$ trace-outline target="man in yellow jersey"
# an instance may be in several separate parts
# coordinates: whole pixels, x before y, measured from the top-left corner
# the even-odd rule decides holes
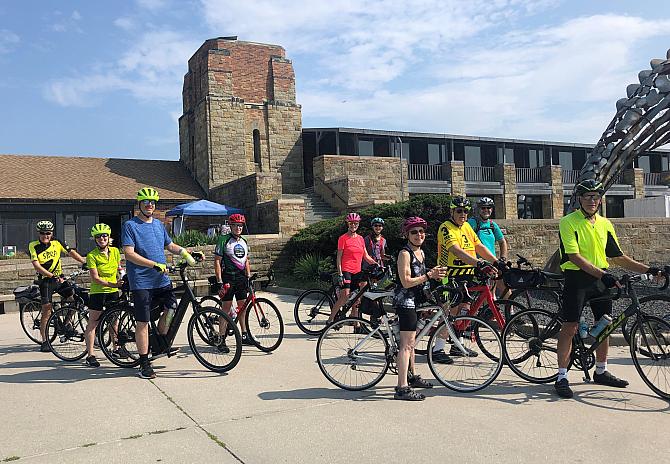
[[[38,221],[36,228],[39,234],[39,240],[30,242],[28,247],[32,263],[38,274],[38,279],[42,308],[40,319],[40,332],[42,341],[40,351],[49,352],[49,347],[46,341],[45,333],[48,319],[51,314],[53,293],[63,281],[60,257],[62,253],[66,253],[80,263],[85,264],[85,259],[79,255],[75,249],[69,247],[65,242],[61,244],[58,240],[53,239],[54,225],[50,220]]]
[[[562,218],[559,224],[559,245],[561,256],[561,265],[565,278],[565,284],[562,299],[562,316],[565,320],[560,331],[557,347],[558,367],[558,376],[555,386],[556,393],[563,398],[571,398],[573,394],[568,382],[567,371],[572,349],[572,339],[576,332],[581,313],[586,302],[590,299],[605,295],[608,289],[621,286],[616,277],[608,272],[609,260],[619,266],[632,271],[656,276],[661,273],[661,269],[649,267],[630,258],[621,251],[612,223],[607,219],[597,214],[602,202],[602,196],[605,192],[604,185],[590,178],[576,185],[575,193],[581,208]],[[593,379],[594,383],[621,388],[625,388],[629,383],[612,375],[607,369],[608,338],[596,349],[596,369]],[[596,321],[606,315],[612,315],[612,300],[601,300],[590,304]]]
[[[461,196],[456,196],[451,199],[450,207],[451,217],[440,225],[437,238],[438,252],[437,265],[446,268],[447,277],[443,280],[444,283],[451,282],[472,282],[476,267],[485,274],[495,275],[497,270],[489,263],[495,262],[496,258],[480,240],[477,235],[467,221],[471,205],[469,200]],[[445,341],[439,338],[433,349],[433,359],[439,362],[449,363],[451,359],[444,352]],[[456,315],[463,309],[468,310],[470,305],[467,301],[451,308],[451,314]],[[461,351],[452,346],[450,356],[461,356]],[[477,254],[482,257],[491,262],[477,258]],[[472,352],[471,357],[478,353]]]

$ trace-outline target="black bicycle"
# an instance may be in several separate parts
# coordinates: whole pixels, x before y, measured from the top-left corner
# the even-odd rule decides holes
[[[560,311],[564,280],[563,274],[552,273],[536,268],[524,257],[517,254],[516,267],[512,267],[512,263],[508,262],[508,269],[503,270],[502,277],[503,281],[510,291],[508,300],[515,301],[527,308],[542,308],[556,313]],[[513,315],[513,311],[509,311],[505,307],[505,317],[509,318]]]
[[[172,346],[189,307],[193,308],[193,313],[187,324],[187,335],[189,347],[199,362],[209,370],[220,373],[226,372],[234,368],[239,361],[242,353],[241,334],[228,315],[216,307],[202,307],[195,295],[186,275],[187,263],[183,262],[168,268],[169,272],[179,272],[181,283],[174,290],[178,293],[183,292],[181,299],[165,334],[160,334],[156,322],[160,318],[163,307],[159,305],[152,308],[149,326],[150,360],[166,356],[170,357],[176,354]],[[110,361],[119,367],[136,367],[140,363],[136,340],[136,323],[133,306],[126,300],[122,300],[119,305],[104,312],[98,325],[99,334],[110,333],[109,339],[116,343],[101,343],[101,350]],[[219,319],[225,319],[232,328],[232,333],[219,333]],[[201,262],[203,257],[194,253],[196,261]]]
[[[660,397],[670,400],[670,323],[664,319],[647,314],[641,310],[641,302],[636,293],[635,284],[651,278],[645,274],[638,275],[624,275],[619,280],[622,285],[617,294],[594,298],[592,302],[596,300],[626,298],[631,300],[630,306],[596,336],[590,346],[585,345],[589,339],[582,339],[577,333],[573,339],[572,350],[569,367],[574,366],[584,372],[584,381],[591,381],[589,370],[595,366],[595,351],[606,338],[632,316],[636,316],[636,320],[630,331],[630,351],[633,363],[644,382]],[[515,315],[508,321],[502,336],[504,354],[509,367],[520,377],[533,383],[544,383],[556,381],[558,368],[557,355],[558,336],[564,321],[560,315],[547,310],[530,308]],[[665,271],[666,287],[668,282],[668,267]],[[663,301],[667,301],[664,295],[660,295]]]

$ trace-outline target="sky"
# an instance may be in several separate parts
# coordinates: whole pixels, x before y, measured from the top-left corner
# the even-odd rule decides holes
[[[350,127],[595,144],[615,113],[615,103],[653,58],[665,58],[670,44],[670,3],[666,0],[625,1],[611,0],[458,0],[243,0],[163,0],[73,1],[25,0],[0,2],[0,154],[88,156],[177,160],[179,156],[178,119],[182,113],[181,91],[189,57],[209,38],[236,35],[242,40],[283,45],[295,68],[298,103],[302,105],[303,127]]]

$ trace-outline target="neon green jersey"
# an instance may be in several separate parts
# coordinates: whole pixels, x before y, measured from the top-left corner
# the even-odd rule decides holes
[[[561,219],[559,225],[559,241],[561,256],[561,270],[579,270],[580,268],[569,260],[568,254],[579,254],[597,268],[604,269],[610,267],[607,259],[624,255],[618,244],[617,237],[612,224],[609,220],[597,214],[595,216],[595,222],[591,223],[580,209],[569,214]]]
[[[100,279],[113,283],[117,283],[117,276],[120,259],[120,253],[118,248],[109,246],[109,257],[105,256],[97,247],[87,254],[86,259],[86,264],[89,269],[96,269]],[[97,283],[92,281],[90,287],[90,294],[109,293],[117,292],[117,288],[103,286]]]

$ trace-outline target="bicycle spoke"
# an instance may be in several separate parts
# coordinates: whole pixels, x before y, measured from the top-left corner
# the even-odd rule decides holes
[[[657,394],[663,398],[670,399],[670,324],[660,318],[645,316],[644,318],[640,318],[631,331],[631,342],[630,349],[634,364],[643,381]]]

